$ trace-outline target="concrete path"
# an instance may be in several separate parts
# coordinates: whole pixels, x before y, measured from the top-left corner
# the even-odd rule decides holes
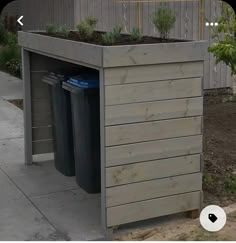
[[[4,241],[12,240],[14,241],[23,240],[92,240],[104,238],[104,233],[101,227],[100,220],[100,195],[88,195],[76,185],[74,177],[70,178],[64,176],[57,172],[52,161],[47,162],[35,163],[31,166],[24,166],[23,115],[22,111],[5,100],[12,99],[18,99],[22,98],[22,81],[16,79],[6,74],[0,72],[0,239]]]

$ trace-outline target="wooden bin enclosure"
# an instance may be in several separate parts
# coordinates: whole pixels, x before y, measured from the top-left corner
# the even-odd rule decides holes
[[[103,226],[108,227],[152,218],[186,211],[192,211],[201,208],[202,194],[202,169],[203,97],[202,81],[203,77],[203,66],[207,53],[207,43],[203,41],[195,41],[172,43],[132,45],[107,47],[67,40],[26,32],[19,32],[19,43],[22,47],[25,99],[25,140],[26,162],[31,163],[33,154],[50,152],[52,148],[52,138],[50,129],[46,126],[39,128],[48,119],[49,113],[44,85],[40,82],[40,78],[45,70],[53,65],[63,65],[67,62],[92,68],[99,70],[100,76],[101,163],[101,211]],[[42,57],[49,57],[57,59],[52,63]]]

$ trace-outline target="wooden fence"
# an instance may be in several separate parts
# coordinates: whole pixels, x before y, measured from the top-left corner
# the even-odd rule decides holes
[[[122,22],[124,25],[126,30],[129,31],[135,26],[141,25],[144,34],[158,35],[151,21],[150,16],[160,5],[160,0],[155,1],[145,0],[140,4],[134,0],[127,1],[117,0],[77,0],[75,3],[75,22],[79,22],[83,18],[88,15],[96,16],[99,19],[98,28],[105,30],[111,29],[116,24]],[[221,16],[222,2],[217,0],[192,0],[176,1],[172,0],[167,2],[168,5],[176,14],[177,19],[175,28],[171,33],[171,37],[176,38],[190,39],[197,40],[202,39],[209,40],[209,43],[212,43],[209,27],[204,26],[206,21],[212,22],[216,22],[218,17]],[[232,83],[230,69],[225,66],[227,65],[221,64],[215,65],[215,60],[213,56],[209,54],[209,60],[205,63],[204,78],[204,89],[209,89],[231,87]]]

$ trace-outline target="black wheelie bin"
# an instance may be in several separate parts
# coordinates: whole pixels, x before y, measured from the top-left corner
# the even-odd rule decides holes
[[[51,73],[45,76],[44,76],[42,81],[50,86],[50,91],[52,111],[53,123],[54,147],[54,154],[55,166],[57,170],[66,176],[75,176],[75,167],[73,145],[72,120],[71,112],[70,95],[62,87],[62,82],[66,80],[66,76],[59,74]]]
[[[99,82],[98,78],[90,77],[90,75],[82,75],[70,79],[66,82],[63,82],[63,88],[71,93],[71,103],[73,131],[76,177],[77,184],[88,193],[98,193],[101,191],[100,172],[100,113]]]

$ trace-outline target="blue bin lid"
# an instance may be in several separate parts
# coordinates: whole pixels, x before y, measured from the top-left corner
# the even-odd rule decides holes
[[[69,78],[67,81],[67,82],[80,88],[88,89],[91,88],[98,88],[99,86],[99,81],[97,77],[97,76],[89,74],[85,74],[81,75],[75,76]]]

